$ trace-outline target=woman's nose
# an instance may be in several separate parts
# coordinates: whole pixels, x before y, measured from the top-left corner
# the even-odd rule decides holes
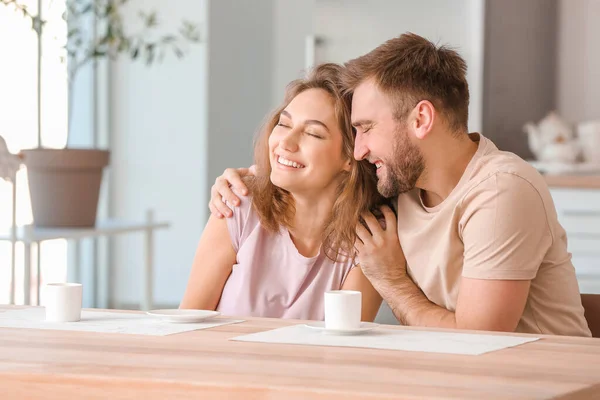
[[[298,149],[298,137],[299,135],[294,131],[292,130],[280,140],[279,147],[286,151],[291,152],[296,152]]]

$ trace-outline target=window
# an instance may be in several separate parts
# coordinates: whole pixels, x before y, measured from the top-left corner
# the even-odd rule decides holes
[[[0,52],[3,58],[0,67],[0,134],[4,137],[11,152],[15,153],[23,149],[36,147],[38,143],[38,130],[41,134],[42,145],[46,147],[63,147],[66,142],[67,131],[68,88],[66,63],[63,47],[66,40],[67,26],[62,18],[67,0],[19,0],[35,16],[38,12],[38,4],[41,4],[42,17],[46,22],[41,43],[41,70],[38,74],[38,39],[31,27],[31,20],[14,10],[12,6],[0,5]],[[62,281],[66,280],[67,245],[65,240],[42,242],[40,259],[43,281]],[[17,175],[17,225],[24,225],[32,222],[26,173],[22,168]],[[0,303],[9,303],[11,242],[0,241]],[[9,228],[12,218],[12,185],[0,179],[0,229]],[[16,250],[16,287],[15,298],[17,305],[23,301],[23,246],[18,242]],[[32,284],[37,280],[36,271],[32,271]],[[38,129],[38,98],[41,105]],[[37,250],[34,246],[32,257],[36,260]],[[32,290],[32,303],[38,300]],[[38,81],[41,85],[38,91]]]

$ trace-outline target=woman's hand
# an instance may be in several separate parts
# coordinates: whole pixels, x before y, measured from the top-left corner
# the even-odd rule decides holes
[[[236,169],[230,168],[226,169],[222,175],[216,178],[214,185],[211,188],[211,198],[209,202],[209,208],[213,216],[217,218],[230,217],[233,215],[232,210],[225,203],[225,201],[234,206],[239,205],[239,199],[234,193],[232,188],[244,195],[248,194],[248,189],[241,179],[246,176],[256,176],[255,166],[254,165],[249,168],[240,168]]]

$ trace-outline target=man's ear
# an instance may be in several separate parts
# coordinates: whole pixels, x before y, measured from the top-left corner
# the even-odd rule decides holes
[[[414,111],[413,109],[414,115],[413,125],[415,136],[419,139],[424,139],[431,130],[432,130],[434,122],[437,116],[437,113],[435,108],[431,102],[427,100],[422,100],[416,105]]]

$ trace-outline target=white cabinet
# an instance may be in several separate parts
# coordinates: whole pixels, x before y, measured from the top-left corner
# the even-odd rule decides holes
[[[555,204],[559,221],[566,231],[568,240],[568,248],[572,255],[572,259],[577,275],[580,287],[581,293],[600,293],[600,189],[557,189],[550,189]]]

